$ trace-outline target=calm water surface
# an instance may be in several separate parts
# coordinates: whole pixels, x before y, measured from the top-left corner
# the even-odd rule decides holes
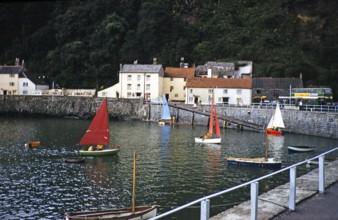
[[[222,130],[223,140],[222,145],[205,145],[195,144],[193,138],[207,131],[207,127],[184,125],[165,126],[161,127],[154,123],[134,121],[110,121],[112,143],[121,146],[121,150],[118,156],[114,157],[88,158],[84,164],[66,164],[63,159],[75,155],[78,143],[91,121],[65,119],[10,117],[0,117],[0,219],[62,219],[65,212],[69,211],[95,209],[109,209],[131,206],[132,173],[133,147],[137,152],[137,205],[152,204],[160,205],[159,213],[164,212],[202,197],[270,173],[271,170],[244,167],[228,166],[223,158],[229,156],[251,157],[256,156],[260,157],[265,155],[265,134],[261,133],[232,130]],[[279,137],[272,136],[268,139],[270,155],[281,159],[284,167],[338,146],[338,140],[289,134]],[[249,198],[249,189],[241,189],[211,200],[211,215],[230,207]],[[260,183],[260,192],[268,190],[286,182],[289,174],[285,173]],[[315,145],[319,148],[315,152],[300,154],[288,154],[286,145]],[[167,218],[170,219],[199,219],[199,207],[194,207]],[[40,140],[42,144],[39,149],[31,150],[25,149],[24,143],[30,140]],[[313,168],[304,166],[297,171],[298,176]]]

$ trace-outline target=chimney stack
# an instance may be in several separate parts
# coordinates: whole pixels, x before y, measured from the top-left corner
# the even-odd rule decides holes
[[[153,65],[157,65],[157,58],[155,56],[153,59]]]
[[[15,62],[15,66],[19,66],[20,65],[19,62],[20,62],[18,57],[17,59],[16,57]]]

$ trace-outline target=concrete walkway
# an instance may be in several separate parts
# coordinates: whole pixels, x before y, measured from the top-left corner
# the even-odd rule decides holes
[[[276,217],[282,213],[285,215],[288,211],[289,189],[289,183],[280,186],[275,188],[259,196],[258,201],[258,220],[267,220]],[[295,212],[297,212],[297,207],[300,202],[318,193],[318,168],[317,168],[302,176],[297,178],[296,183],[296,205]],[[246,201],[215,216],[209,219],[214,220],[237,220],[250,219],[250,201]],[[338,181],[338,160],[337,160],[325,165],[325,189],[329,186]],[[338,197],[335,204],[337,205],[338,201]],[[316,166],[315,164],[310,166]],[[325,191],[323,196],[325,197]]]

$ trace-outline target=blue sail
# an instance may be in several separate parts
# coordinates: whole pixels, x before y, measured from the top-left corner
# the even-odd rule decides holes
[[[171,118],[171,117],[168,104],[166,99],[164,95],[163,94],[162,105],[162,114],[161,119],[166,120],[170,120]]]

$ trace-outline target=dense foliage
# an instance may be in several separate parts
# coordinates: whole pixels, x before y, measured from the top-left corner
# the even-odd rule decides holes
[[[86,1],[75,0],[71,1],[54,1],[8,2],[0,3],[0,22],[1,26],[0,45],[0,65],[13,65],[16,57],[24,59],[27,67],[31,72],[46,76],[61,87],[74,88],[102,88],[118,82],[118,71],[121,63],[132,63],[135,59],[140,63],[151,63],[153,57],[157,57],[159,63],[165,66],[178,66],[181,57],[191,64],[201,65],[208,61],[227,61],[248,60],[254,62],[254,76],[289,77],[298,77],[301,72],[306,86],[327,86],[334,89],[336,98],[338,94],[338,42],[336,38],[338,34],[338,2],[334,0],[277,0],[273,1],[259,0],[207,0],[94,0]]]

